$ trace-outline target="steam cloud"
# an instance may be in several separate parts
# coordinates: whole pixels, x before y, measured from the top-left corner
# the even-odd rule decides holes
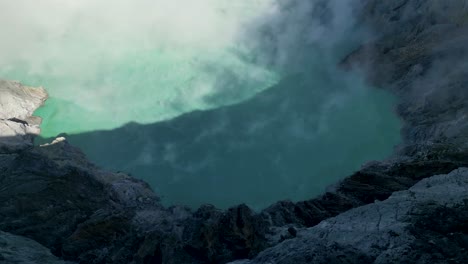
[[[352,0],[311,1],[239,0],[235,1],[223,0],[174,1],[164,0],[108,0],[100,1],[46,0],[38,2],[19,0],[0,2],[0,33],[4,37],[0,45],[0,74],[1,78],[17,79],[33,86],[45,85],[51,96],[46,109],[37,112],[47,120],[43,125],[43,135],[54,136],[62,132],[75,133],[99,129],[112,129],[132,121],[147,123],[163,120],[198,109],[206,109],[242,101],[278,82],[282,78],[292,73],[320,70],[334,70],[337,59],[353,45],[342,46],[344,37],[358,36],[349,32],[353,30]],[[79,128],[72,120],[83,119]],[[353,43],[354,39],[347,39],[346,43]]]
[[[0,33],[4,37],[0,45],[0,75],[4,78],[18,79],[31,85],[45,85],[51,95],[49,111],[55,107],[54,113],[41,113],[45,115],[52,115],[63,124],[67,124],[67,118],[78,119],[80,114],[87,116],[92,113],[96,120],[82,124],[82,131],[104,128],[114,128],[131,121],[148,123],[172,117],[196,109],[203,109],[242,100],[276,82],[277,76],[267,69],[248,62],[239,53],[249,56],[249,52],[243,50],[240,35],[252,20],[268,11],[271,4],[270,0],[253,1],[249,0],[231,1],[223,0],[175,1],[163,0],[71,1],[47,0],[38,2],[20,1],[0,1]],[[60,132],[78,132],[75,127],[65,127],[69,131],[62,131],[45,122],[43,132],[50,136]],[[205,97],[225,93],[224,100],[209,104]],[[107,115],[110,109],[113,116]]]
[[[353,14],[359,7],[356,0],[207,0],[179,1],[169,0],[71,1],[47,0],[35,3],[20,0],[0,3],[0,24],[0,33],[10,37],[0,44],[0,76],[16,77],[33,85],[44,84],[53,97],[48,106],[38,113],[46,117],[43,127],[46,137],[68,131],[70,141],[81,147],[93,161],[107,168],[126,171],[144,179],[170,204],[179,203],[194,206],[209,202],[223,208],[243,201],[258,210],[279,199],[305,199],[322,192],[324,188],[370,159],[384,157],[398,141],[399,122],[391,112],[392,100],[380,91],[370,91],[359,76],[340,71],[337,67],[339,60],[367,38],[369,33],[357,27]],[[181,115],[194,109],[215,109]],[[132,120],[145,125],[132,124],[118,128]]]

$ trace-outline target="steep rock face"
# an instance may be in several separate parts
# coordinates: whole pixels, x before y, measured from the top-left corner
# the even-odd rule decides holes
[[[44,90],[27,88],[13,82],[0,81],[0,230],[33,239],[50,249],[56,256],[85,263],[224,263],[237,259],[252,258],[265,249],[252,263],[288,263],[291,259],[298,263],[326,263],[366,262],[387,263],[396,262],[395,256],[405,256],[407,262],[442,261],[446,259],[462,260],[466,251],[466,206],[462,203],[466,198],[458,185],[466,191],[466,169],[424,180],[434,174],[445,174],[468,163],[466,115],[467,111],[466,66],[466,1],[435,1],[411,0],[391,1],[363,0],[364,8],[360,14],[362,23],[381,33],[373,40],[349,55],[343,62],[343,67],[365,69],[371,81],[399,96],[398,113],[404,122],[403,143],[393,157],[385,161],[370,163],[335,186],[334,190],[314,199],[297,203],[285,201],[276,203],[258,214],[243,205],[224,211],[205,205],[194,212],[184,207],[163,208],[147,184],[121,173],[106,173],[88,162],[82,153],[62,139],[41,147],[32,147],[32,139],[39,122],[30,115],[46,98]],[[413,210],[398,209],[403,218],[393,216],[400,202]],[[409,191],[392,194],[396,191],[405,190],[422,180]],[[449,197],[448,206],[441,206]],[[435,252],[424,253],[435,248]]]
[[[278,203],[265,211],[274,216],[271,220],[279,225],[299,223],[303,226],[313,226],[328,217],[339,214],[347,209],[385,199],[395,191],[402,190],[431,175],[448,172],[460,166],[466,166],[468,155],[466,140],[468,133],[466,123],[468,95],[467,83],[468,69],[466,65],[468,51],[467,24],[468,4],[464,1],[420,1],[416,0],[384,1],[362,1],[364,8],[359,12],[360,22],[378,33],[372,42],[367,43],[348,56],[342,63],[343,68],[364,71],[371,82],[396,94],[400,98],[396,109],[404,124],[402,131],[403,142],[393,156],[386,161],[369,163],[356,173],[337,184],[335,191],[320,198],[294,204],[287,202]],[[337,244],[331,239],[328,245],[323,243],[303,243],[301,249],[279,261],[280,255],[291,247],[299,247],[304,241],[286,242],[266,251],[265,257],[256,259],[254,263],[289,263],[292,259],[297,263],[323,263],[327,262],[346,263],[363,263],[373,261],[377,263],[391,263],[404,261],[420,263],[445,263],[452,258],[461,262],[466,255],[457,255],[457,251],[466,252],[466,239],[450,235],[446,230],[456,229],[466,235],[466,227],[459,225],[468,209],[462,204],[448,209],[438,205],[433,206],[417,205],[422,215],[410,219],[413,226],[407,230],[416,237],[411,242],[411,252],[394,251],[388,256],[376,256],[363,249],[354,248],[349,244]],[[418,226],[426,221],[432,222],[451,216],[452,223],[440,223],[440,227]],[[423,255],[430,247],[439,249],[435,254]],[[330,232],[334,232],[335,226],[319,224]],[[444,245],[455,245],[454,248],[444,249],[436,245],[440,242]],[[389,238],[378,232],[382,241],[393,242]],[[358,221],[367,222],[365,211]],[[362,241],[373,241],[368,236]],[[312,255],[305,253],[306,249],[311,250]],[[466,177],[466,172],[456,177]],[[325,208],[334,208],[335,212]],[[322,254],[324,250],[330,254]]]
[[[16,236],[5,232],[0,232],[0,263],[32,264],[41,264],[45,263],[52,264],[72,264],[72,262],[63,261],[52,255],[49,249],[30,239],[25,238],[20,236]]]
[[[2,188],[0,194],[0,229],[32,238],[51,249],[53,253],[59,256],[81,260],[83,255],[106,248],[112,254],[126,238],[124,236],[133,231],[131,221],[138,208],[147,207],[158,213],[159,208],[155,196],[146,184],[122,174],[113,174],[100,171],[86,161],[80,152],[63,141],[47,146],[25,150],[20,153],[8,155],[3,155],[0,167],[0,180]],[[100,261],[99,256],[93,256],[89,258]]]
[[[350,210],[336,217],[328,219],[315,226],[298,233],[297,238],[286,241],[261,253],[253,261],[235,262],[248,264],[264,263],[389,263],[463,263],[468,257],[468,224],[466,220],[468,216],[468,168],[460,168],[448,174],[434,176],[421,181],[406,191],[395,192],[387,200],[371,204]]]
[[[0,111],[0,153],[8,153],[22,150],[33,145],[33,136],[38,135],[40,131],[39,126],[40,122],[40,118],[32,117],[33,111],[43,104],[47,97],[46,91],[42,88],[33,88],[24,86],[17,82],[0,80],[0,107],[2,111]]]
[[[287,202],[280,202],[263,211],[264,218],[274,226],[292,225],[300,228],[313,226],[323,220],[352,208],[388,198],[394,191],[407,189],[422,179],[436,174],[447,173],[461,166],[467,166],[468,159],[466,118],[468,113],[468,94],[467,83],[468,69],[466,65],[468,50],[466,35],[468,28],[467,20],[468,8],[467,2],[462,0],[444,1],[426,1],[412,0],[390,1],[364,0],[359,2],[363,8],[357,11],[359,26],[370,28],[375,35],[372,41],[362,46],[345,58],[342,63],[343,68],[363,71],[375,85],[391,91],[398,96],[399,100],[396,109],[404,124],[402,131],[402,143],[393,156],[387,160],[365,164],[361,170],[346,178],[335,186],[334,190],[314,199],[297,203]]]
[[[32,134],[19,142],[21,147],[7,152],[0,155],[0,230],[34,239],[51,250],[56,256],[85,263],[220,263],[239,258],[252,257],[261,250],[267,247],[266,241],[263,237],[264,227],[255,219],[255,215],[246,205],[223,212],[213,207],[205,206],[195,212],[183,207],[164,208],[160,205],[159,200],[147,184],[122,173],[112,173],[101,170],[89,162],[81,151],[73,147],[63,138],[59,138],[48,144],[32,147]],[[1,97],[4,102],[14,102],[2,105],[2,113],[9,113],[20,120],[31,120],[35,118],[28,116],[45,100],[46,96],[42,89],[26,88],[16,83],[5,82],[1,83]],[[24,104],[29,111],[25,113],[10,111],[10,107],[22,108]],[[11,142],[10,138],[1,133],[1,138],[9,148]],[[29,93],[39,96],[28,97]],[[28,94],[23,89],[30,89]]]
[[[468,68],[466,63],[468,56],[468,18],[468,3],[463,0],[440,1],[434,0],[424,1],[420,0],[376,1],[368,1],[360,16],[362,22],[372,28],[374,32],[379,32],[374,41],[367,43],[348,56],[343,62],[343,66],[364,68],[370,81],[392,91],[401,98],[397,108],[398,113],[404,121],[403,135],[406,145],[415,145],[422,147],[431,148],[432,143],[449,142],[457,145],[461,148],[466,148],[466,140],[468,133],[466,122],[468,90],[466,89]]]

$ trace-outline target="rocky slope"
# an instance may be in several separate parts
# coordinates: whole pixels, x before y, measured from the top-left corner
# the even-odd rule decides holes
[[[468,12],[467,1],[407,0],[390,1],[360,0],[363,7],[357,14],[361,24],[379,32],[371,42],[367,43],[348,56],[342,63],[342,68],[363,70],[372,82],[395,93],[400,99],[396,110],[404,123],[402,144],[392,157],[384,161],[370,163],[335,186],[334,190],[314,199],[297,203],[279,202],[256,214],[243,204],[223,212],[207,205],[195,211],[181,207],[164,208],[147,184],[124,174],[103,171],[87,161],[82,153],[62,139],[40,147],[32,147],[33,136],[37,134],[39,121],[31,113],[47,98],[44,90],[25,87],[15,82],[0,81],[0,229],[9,242],[0,242],[0,258],[10,260],[9,245],[23,249],[27,256],[44,256],[56,261],[43,247],[48,248],[58,258],[81,263],[224,263],[239,259],[253,258],[252,263],[392,263],[396,261],[404,263],[457,263],[467,258],[467,169],[457,169],[468,165],[467,136],[468,68],[466,64],[468,52]]]
[[[51,254],[50,250],[41,245],[33,240],[3,232],[0,231],[0,263],[34,264],[40,264],[44,263],[53,264],[70,264],[73,262],[67,262],[59,259]]]
[[[313,227],[298,233],[297,238],[286,241],[261,253],[251,261],[238,261],[237,264],[272,263],[421,263],[464,263],[468,257],[468,221],[468,168],[461,168],[448,174],[433,176],[421,181],[406,191],[395,192],[388,199],[350,210],[333,218],[328,219]]]
[[[32,117],[32,113],[46,100],[47,96],[45,90],[41,88],[35,88],[25,87],[16,82],[9,82],[0,80],[0,107],[2,111],[0,113],[0,153],[9,153],[19,151],[32,146],[33,144],[33,136],[39,134],[40,128],[39,130],[40,118]]]

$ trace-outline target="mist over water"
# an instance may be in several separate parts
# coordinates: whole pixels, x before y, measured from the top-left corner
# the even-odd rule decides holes
[[[279,77],[275,72],[256,64],[250,59],[252,55],[240,40],[241,30],[255,18],[268,10],[267,1],[229,1],[225,0],[171,1],[164,0],[110,1],[64,1],[48,0],[34,4],[23,0],[1,3],[0,33],[7,37],[0,45],[2,59],[0,73],[3,78],[16,79],[28,84],[45,86],[51,96],[46,107],[36,113],[46,119],[43,125],[43,136],[55,136],[61,132],[76,133],[101,129],[113,129],[131,121],[149,123],[170,118],[191,110],[211,108],[240,101],[277,82]],[[206,99],[220,93],[224,94],[214,102]]]
[[[365,161],[385,158],[399,141],[399,121],[393,112],[394,98],[383,91],[366,85],[359,74],[341,71],[337,66],[340,60],[368,37],[369,32],[356,26],[352,12],[358,7],[350,0],[311,1],[229,0],[170,1],[166,0],[69,1],[47,0],[35,5],[25,0],[0,3],[0,34],[11,37],[0,43],[0,74],[2,78],[19,80],[28,85],[45,86],[51,97],[36,114],[44,117],[41,135],[46,138],[67,132],[69,141],[83,149],[91,160],[108,169],[126,171],[149,182],[166,204],[184,204],[195,207],[207,202],[223,208],[244,202],[257,210],[281,199],[302,200],[324,192],[325,187],[358,169]]]

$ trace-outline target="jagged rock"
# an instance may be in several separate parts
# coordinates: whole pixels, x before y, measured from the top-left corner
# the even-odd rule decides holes
[[[33,135],[38,133],[39,120],[30,115],[47,98],[44,90],[25,87],[16,82],[0,81],[0,230],[33,239],[51,250],[56,256],[82,263],[223,263],[242,258],[252,258],[262,251],[251,263],[370,263],[442,263],[446,260],[463,262],[466,257],[467,234],[466,169],[457,170],[450,174],[424,179],[436,174],[445,174],[459,167],[468,166],[468,126],[465,121],[468,107],[467,77],[466,2],[461,0],[445,1],[406,0],[392,1],[362,0],[364,7],[360,14],[360,23],[380,33],[373,41],[359,48],[343,61],[343,67],[359,67],[369,73],[369,80],[399,96],[398,113],[404,122],[403,143],[392,157],[384,161],[369,163],[360,170],[336,185],[334,189],[314,199],[297,203],[281,201],[256,214],[243,204],[224,211],[206,205],[194,212],[179,206],[164,208],[147,184],[122,173],[112,173],[101,170],[89,162],[81,152],[62,139],[46,145],[32,147]],[[38,252],[38,243],[25,244],[25,252]],[[414,186],[409,191],[397,192]]]
[[[49,249],[34,241],[30,239],[23,237],[0,231],[0,263],[30,264],[72,264],[72,262],[64,261],[59,259],[53,255],[51,253]]]
[[[19,83],[20,82],[12,81],[0,80],[0,106],[3,110],[0,114],[0,119],[4,120],[14,118],[28,122],[34,119],[32,116],[33,112],[47,99],[47,92],[41,87],[37,88],[24,86]]]
[[[466,220],[468,216],[468,168],[462,168],[445,175],[434,176],[421,181],[406,191],[396,192],[384,201],[380,201],[348,211],[336,217],[325,220],[316,226],[300,232],[297,238],[286,241],[261,253],[251,261],[240,262],[245,264],[266,263],[275,263],[279,264],[294,263],[462,263],[468,259],[468,224]]]
[[[241,257],[252,257],[266,246],[262,244],[261,235],[253,234],[262,228],[251,221],[254,214],[246,205],[226,212],[218,212],[216,217],[212,214],[207,220],[202,208],[193,214],[189,209],[181,207],[163,208],[159,203],[159,199],[147,184],[122,173],[113,173],[102,171],[88,161],[82,152],[68,144],[64,138],[58,138],[49,144],[0,155],[0,229],[31,238],[46,246],[56,255],[66,259],[71,259],[86,263],[139,263],[164,260],[164,263],[192,263],[208,261],[226,261]],[[26,104],[35,105],[31,98],[23,98]],[[212,250],[207,244],[213,244]],[[212,233],[212,240],[207,236]],[[29,117],[19,116],[25,120]]]
[[[211,263],[224,263],[234,259],[253,257],[259,252],[268,246],[267,240],[264,235],[267,231],[267,227],[250,208],[245,205],[239,205],[222,212],[211,206],[203,206],[194,213],[194,218],[192,222],[187,224],[184,240],[187,241],[186,250],[202,259]]]
[[[16,154],[8,155],[3,155],[4,159],[0,164],[0,181],[2,186],[0,194],[0,214],[2,218],[0,225],[3,230],[13,230],[18,234],[28,233],[32,237],[55,250],[60,241],[70,235],[79,223],[85,220],[97,210],[103,208],[112,208],[118,201],[120,206],[134,207],[147,203],[147,199],[154,199],[155,195],[146,184],[123,174],[112,174],[107,172],[99,171],[95,166],[88,162],[80,151],[70,146],[66,141],[46,146],[26,150]],[[145,199],[141,202],[137,200],[138,196]],[[124,191],[121,186],[123,182],[126,186]]]
[[[40,131],[39,127],[40,119],[32,116],[34,110],[41,106],[48,96],[43,88],[35,88],[23,86],[18,82],[0,80],[0,153],[7,153],[19,151],[32,146],[34,136],[38,135]]]
[[[440,1],[434,0],[413,0],[387,1],[367,0],[365,7],[360,14],[361,23],[369,27],[378,34],[374,41],[365,44],[349,55],[342,63],[345,68],[356,67],[364,69],[370,81],[377,85],[387,89],[398,95],[400,100],[396,110],[403,121],[402,136],[406,145],[414,144],[430,148],[432,143],[448,142],[467,149],[468,126],[466,125],[468,89],[466,89],[468,68],[466,62],[468,55],[467,37],[468,29],[468,3],[463,0]]]

